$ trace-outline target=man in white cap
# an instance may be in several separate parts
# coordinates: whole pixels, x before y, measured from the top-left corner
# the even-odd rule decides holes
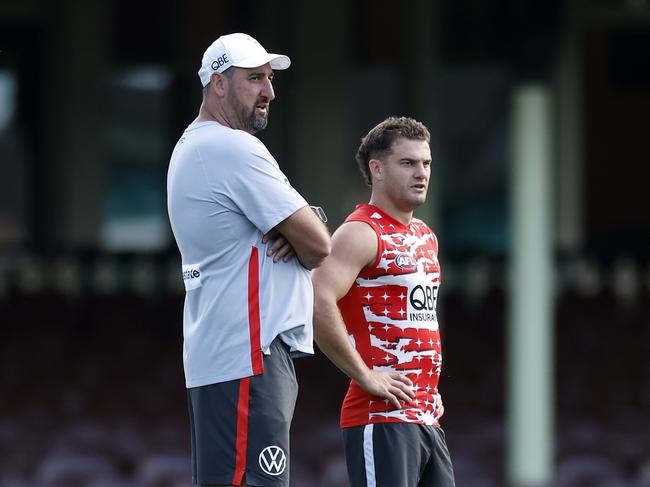
[[[291,356],[313,353],[313,292],[309,270],[319,265],[330,251],[330,237],[324,222],[291,185],[266,147],[253,134],[266,127],[270,104],[275,97],[272,83],[274,70],[288,69],[291,61],[287,56],[269,53],[250,35],[238,33],[221,36],[205,50],[199,74],[204,94],[197,118],[187,127],[173,151],[168,174],[168,210],[172,229],[182,257],[182,271],[186,294],[183,319],[183,357],[191,426],[193,483],[204,485],[243,485],[273,487],[289,486],[289,430],[297,394],[297,384]]]

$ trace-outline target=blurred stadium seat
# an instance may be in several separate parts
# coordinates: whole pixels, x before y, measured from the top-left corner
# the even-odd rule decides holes
[[[625,487],[628,483],[619,467],[613,462],[607,458],[600,456],[585,456],[572,457],[567,459],[559,465],[557,475],[557,487]]]
[[[4,395],[0,407],[0,485],[17,487],[57,485],[92,487],[190,486],[189,438],[181,361],[181,313],[183,296],[171,276],[173,267],[168,258],[88,258],[79,259],[87,273],[61,270],[65,259],[20,259],[3,264],[8,286],[0,299],[0,312],[6,325],[4,341],[0,342],[0,386]],[[601,485],[648,486],[650,477],[650,314],[649,287],[641,277],[644,265],[619,259],[606,266],[584,259],[565,261],[557,274],[561,283],[557,297],[557,442],[558,486]],[[446,410],[443,422],[460,487],[503,487],[505,442],[504,403],[506,297],[503,288],[504,263],[477,258],[475,270],[464,270],[457,265],[448,277],[457,284],[440,297],[446,362],[441,381]],[[295,487],[347,485],[338,411],[348,380],[318,352],[315,358],[296,361],[301,387],[293,428],[292,469]],[[25,262],[29,270],[24,283],[11,278]],[[626,282],[625,299],[614,292],[613,282]],[[154,287],[147,275],[156,271],[160,278]],[[56,286],[58,278],[67,283]]]
[[[162,454],[160,455],[152,455],[142,460],[135,473],[135,480],[138,485],[148,485],[164,487],[174,487],[177,485],[185,484],[189,485],[191,477],[191,466],[187,454]]]
[[[104,478],[109,478],[118,475],[112,461],[105,457],[101,457],[89,454],[77,454],[67,453],[45,458],[41,463],[37,470],[35,477],[35,484],[45,487],[61,487],[77,485],[82,486],[94,480]]]

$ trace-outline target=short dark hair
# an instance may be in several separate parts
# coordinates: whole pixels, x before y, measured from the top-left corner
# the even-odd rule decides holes
[[[227,69],[220,73],[220,74],[225,75],[231,80],[234,72],[234,66],[231,66],[227,68]],[[209,90],[211,83],[211,78],[207,85],[203,86],[202,91],[204,98],[205,96]]]
[[[423,140],[430,144],[430,133],[426,126],[420,122],[414,119],[406,117],[388,117],[369,131],[367,135],[361,139],[361,142],[355,157],[365,181],[368,186],[372,187],[372,181],[369,166],[369,160],[383,157],[390,152],[395,141],[399,138],[404,138],[414,140]]]

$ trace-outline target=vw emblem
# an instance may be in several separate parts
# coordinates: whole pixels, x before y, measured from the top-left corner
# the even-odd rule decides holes
[[[262,450],[259,456],[259,464],[262,470],[269,475],[276,476],[280,475],[285,471],[287,462],[286,455],[282,448],[275,446],[268,446]]]

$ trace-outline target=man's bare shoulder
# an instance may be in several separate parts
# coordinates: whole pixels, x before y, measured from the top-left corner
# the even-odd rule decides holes
[[[332,254],[342,261],[352,262],[363,267],[373,262],[375,259],[378,247],[377,236],[370,224],[360,221],[350,221],[342,224],[335,232],[332,237]]]

